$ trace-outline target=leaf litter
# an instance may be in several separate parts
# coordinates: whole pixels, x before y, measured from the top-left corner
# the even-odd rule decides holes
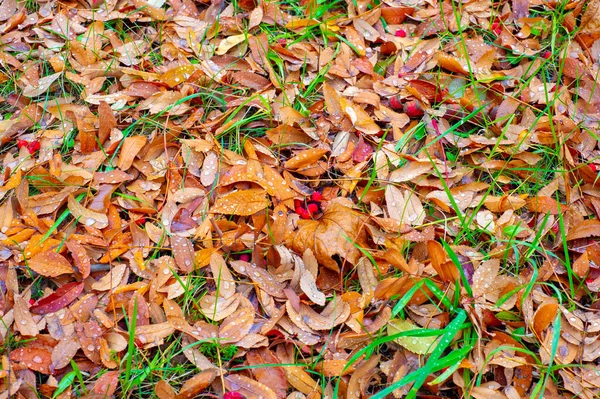
[[[19,2],[0,1],[0,117],[0,343],[0,397],[125,397],[317,398],[358,397],[591,398],[600,395],[597,367],[600,356],[600,221],[598,111],[599,1],[428,2],[407,0],[374,2],[162,1]]]

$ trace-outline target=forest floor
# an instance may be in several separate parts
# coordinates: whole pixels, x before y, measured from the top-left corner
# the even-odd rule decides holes
[[[476,398],[596,398],[600,396],[600,178],[600,89],[600,0],[475,0],[471,1],[393,0],[205,0],[107,0],[71,1],[0,0],[0,398],[270,398]]]

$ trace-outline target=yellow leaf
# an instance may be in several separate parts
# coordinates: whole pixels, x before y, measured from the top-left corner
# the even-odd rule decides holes
[[[260,211],[268,207],[269,202],[265,195],[265,190],[261,189],[251,189],[247,190],[241,190],[229,193],[217,199],[210,213],[218,213],[232,215],[248,216]]]
[[[192,65],[183,65],[171,69],[166,72],[160,76],[160,81],[172,87],[173,87],[185,82],[197,69]]]
[[[224,55],[232,48],[245,40],[251,36],[244,34],[240,34],[238,35],[230,36],[224,39],[219,45],[215,51],[215,55]]]

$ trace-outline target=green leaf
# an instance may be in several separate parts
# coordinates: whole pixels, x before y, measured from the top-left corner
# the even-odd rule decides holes
[[[434,336],[403,336],[395,339],[396,342],[413,353],[420,354],[426,354],[431,353],[435,346],[434,345],[438,338]],[[417,326],[408,320],[399,319],[389,320],[387,334],[392,335],[402,332],[424,330],[426,330]]]

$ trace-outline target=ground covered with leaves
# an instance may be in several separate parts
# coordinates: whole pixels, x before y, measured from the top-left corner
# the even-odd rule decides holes
[[[600,396],[600,242],[599,120],[600,0],[493,0],[453,1],[411,0],[283,0],[106,0],[72,1],[0,0],[0,398],[76,397],[241,398],[594,398]]]

